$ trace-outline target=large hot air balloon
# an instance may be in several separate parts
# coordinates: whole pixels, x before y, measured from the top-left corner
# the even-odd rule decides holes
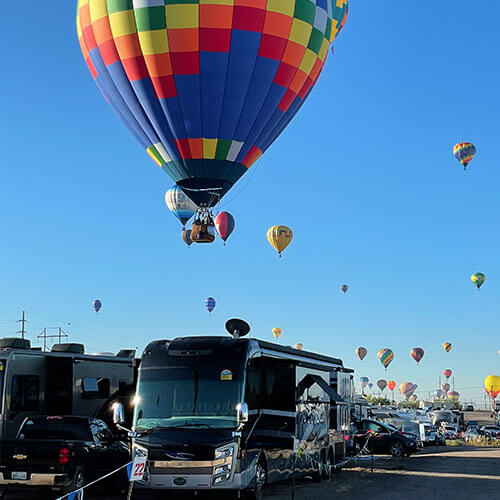
[[[408,400],[410,396],[414,393],[417,388],[417,385],[410,382],[405,382],[399,385],[399,391],[406,400]]]
[[[452,344],[448,342],[444,342],[442,346],[443,348],[446,352],[450,352],[452,348]]]
[[[479,273],[474,273],[471,277],[472,282],[476,285],[477,289],[479,290],[484,283],[486,279],[485,275],[482,273],[481,273],[477,272]]]
[[[96,299],[93,303],[93,307],[96,313],[97,314],[100,310],[102,307],[102,302],[98,299]]]
[[[348,0],[284,0],[260,1],[192,0],[188,1],[146,0],[78,0],[77,30],[83,56],[103,96],[154,161],[180,186],[199,207],[214,206],[277,138],[300,108],[320,75],[329,49],[345,19]]]
[[[216,302],[214,298],[210,297],[208,297],[205,301],[205,307],[209,313],[209,314],[214,310],[216,306]]]
[[[364,347],[358,347],[355,351],[355,353],[361,361],[366,357],[367,353],[367,349]]]
[[[279,253],[280,258],[282,253],[293,239],[293,233],[291,229],[286,226],[273,226],[268,230],[267,234],[267,238],[269,242],[278,253]]]
[[[456,158],[462,165],[465,171],[470,162],[474,157],[476,153],[476,147],[472,143],[468,142],[463,142],[455,145],[453,149],[453,153]]]
[[[455,391],[450,391],[447,396],[448,400],[455,402],[459,400],[459,393]]]
[[[448,379],[450,378],[452,374],[452,370],[448,369],[447,369],[443,371],[443,375]]]
[[[218,214],[215,220],[215,226],[218,233],[221,238],[224,242],[224,244],[234,230],[235,222],[233,216],[228,212],[223,211]]]
[[[394,355],[393,351],[387,348],[384,348],[379,351],[377,355],[378,358],[386,370],[389,365],[392,361],[394,357]]]
[[[183,240],[186,244],[189,247],[193,242],[191,239],[191,231],[190,229],[186,230],[185,227],[182,231],[181,236]]]
[[[500,377],[495,375],[491,375],[487,377],[486,378],[484,382],[485,390],[493,400],[497,397],[500,392]]]
[[[179,186],[173,185],[165,194],[165,201],[168,208],[179,220],[184,227],[190,218],[195,214],[197,207],[189,197],[181,190]]]
[[[424,355],[424,351],[422,348],[416,347],[411,350],[411,355],[413,358],[417,363],[417,364],[420,362]]]
[[[275,338],[278,339],[282,332],[282,329],[278,327],[276,327],[272,329],[272,332]]]
[[[345,294],[348,291],[349,287],[347,284],[343,284],[341,287],[341,289]]]
[[[443,393],[443,395],[446,395],[448,392],[450,388],[450,384],[448,383],[445,383],[441,384],[441,389]]]
[[[396,386],[396,382],[394,381],[388,381],[387,386],[390,391],[393,391],[394,390]]]
[[[382,393],[388,385],[386,380],[382,379],[381,379],[376,382],[377,387],[379,388]]]

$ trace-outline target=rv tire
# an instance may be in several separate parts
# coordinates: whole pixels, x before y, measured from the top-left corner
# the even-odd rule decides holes
[[[253,488],[242,492],[241,498],[245,500],[263,500],[263,490],[267,481],[267,474],[266,469],[264,465],[260,459],[256,466],[256,469],[254,481]]]
[[[322,478],[323,480],[325,465],[325,459],[324,452],[325,451],[321,450],[317,464],[317,468],[312,474],[312,480],[317,483],[321,482]]]
[[[334,466],[332,458],[333,454],[331,449],[326,449],[325,452],[324,470],[323,479],[328,481],[331,479],[333,471]]]

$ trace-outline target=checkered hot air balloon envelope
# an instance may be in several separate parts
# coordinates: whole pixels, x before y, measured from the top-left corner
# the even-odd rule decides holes
[[[91,73],[106,100],[148,154],[199,207],[214,206],[277,138],[304,103],[323,69],[330,45],[346,22],[348,0],[78,0],[77,29],[82,52]]]

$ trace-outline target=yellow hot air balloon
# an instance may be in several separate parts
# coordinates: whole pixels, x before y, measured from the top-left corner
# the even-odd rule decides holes
[[[296,343],[294,347],[294,348],[298,350],[302,350],[303,348],[303,344],[301,343]]]
[[[272,329],[272,332],[276,339],[278,339],[282,332],[282,329],[278,327],[276,327]]]
[[[283,252],[293,239],[293,233],[291,229],[286,226],[273,226],[268,230],[267,234],[267,238],[269,242],[273,247],[278,252],[280,257],[282,252]]]
[[[491,375],[486,378],[484,382],[485,390],[490,396],[493,400],[497,397],[500,392],[500,376]]]

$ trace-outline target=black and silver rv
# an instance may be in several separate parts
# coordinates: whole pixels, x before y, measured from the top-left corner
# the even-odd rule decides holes
[[[343,459],[345,437],[349,429],[352,380],[352,371],[344,368],[342,360],[259,340],[239,337],[238,333],[249,331],[241,319],[228,325],[234,337],[190,337],[151,342],[145,349],[139,369],[132,436],[134,453],[148,455],[145,479],[136,486],[151,489],[168,489],[199,490],[216,489],[236,491],[239,496],[259,499],[263,485],[298,475],[311,475],[318,480],[330,477],[334,463]],[[114,413],[117,422],[121,419],[118,411]]]
[[[84,346],[80,344],[55,344],[50,352],[44,352],[39,349],[32,349],[28,340],[16,338],[0,339],[0,441],[14,439],[25,417],[36,415],[65,415],[96,416],[102,408],[108,409],[113,397],[133,392],[136,370],[133,350],[120,351],[117,356],[109,355],[89,355],[84,353]]]

